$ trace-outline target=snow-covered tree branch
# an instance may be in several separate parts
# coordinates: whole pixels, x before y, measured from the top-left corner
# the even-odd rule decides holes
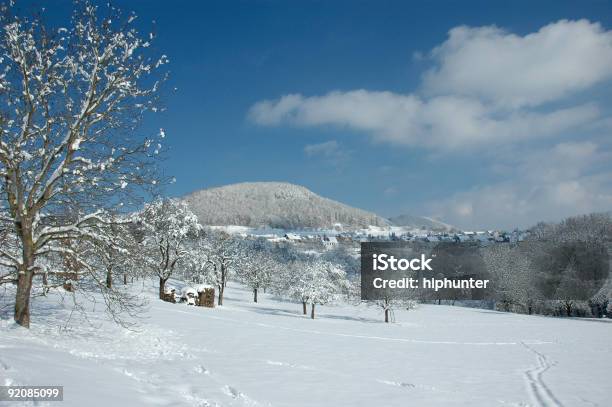
[[[201,228],[196,217],[184,202],[174,199],[159,199],[146,205],[140,216],[140,220],[145,234],[144,246],[148,253],[150,265],[159,280],[159,296],[163,300],[165,292],[165,284],[174,272],[178,263],[190,254],[189,243],[197,238]]]
[[[80,258],[74,250],[75,242],[83,240],[108,241],[107,214],[135,202],[136,192],[159,184],[155,163],[162,146],[158,139],[164,136],[163,130],[154,137],[139,136],[135,130],[146,112],[157,110],[157,95],[165,74],[159,72],[168,59],[164,56],[153,58],[147,55],[152,36],[142,36],[130,25],[135,16],[123,16],[120,11],[111,6],[100,8],[86,1],[76,1],[71,23],[66,27],[48,27],[39,19],[15,15],[13,5],[3,5],[0,15],[0,190],[2,196],[0,211],[11,224],[11,232],[18,238],[16,247],[0,251],[1,263],[17,271],[17,288],[14,318],[20,325],[29,326],[29,299],[34,275],[41,272],[42,258],[52,253],[64,253]]]
[[[258,303],[258,296],[259,290],[268,288],[272,284],[273,278],[279,268],[279,264],[273,255],[272,251],[265,239],[257,239],[249,244],[245,249],[246,255],[238,268],[237,273],[240,280],[253,290],[253,301]]]
[[[315,319],[315,306],[318,304],[325,304],[333,300],[343,291],[348,287],[348,282],[344,270],[332,264],[321,259],[317,256],[312,256],[304,260],[296,262],[297,268],[297,273],[292,276],[288,288],[291,297],[302,302],[304,314],[306,313],[306,304],[311,303],[311,318]]]
[[[200,244],[200,249],[205,257],[205,266],[207,270],[209,282],[217,287],[218,291],[218,305],[223,305],[224,294],[227,283],[234,269],[234,265],[242,259],[244,255],[244,251],[237,239],[226,233],[210,230],[203,235],[203,240]]]

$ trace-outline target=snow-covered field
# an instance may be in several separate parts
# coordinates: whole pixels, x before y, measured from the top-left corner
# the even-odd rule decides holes
[[[546,318],[456,307],[428,305],[409,311],[395,310],[395,323],[383,324],[380,310],[374,307],[349,305],[320,307],[316,321],[301,315],[301,305],[278,300],[262,294],[258,304],[252,303],[250,292],[235,284],[229,284],[225,306],[209,309],[162,302],[154,299],[155,287],[144,287],[150,299],[149,311],[136,332],[126,330],[104,320],[99,303],[88,324],[74,314],[68,326],[65,319],[70,314],[68,302],[59,317],[47,311],[56,298],[34,299],[33,326],[29,332],[12,324],[5,307],[0,324],[0,384],[43,385],[64,385],[64,402],[47,405],[84,406],[506,406],[609,406],[612,399],[612,321]]]

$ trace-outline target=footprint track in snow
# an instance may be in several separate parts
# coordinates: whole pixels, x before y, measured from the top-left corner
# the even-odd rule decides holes
[[[250,398],[246,395],[230,385],[226,385],[221,388],[222,392],[234,400],[240,401],[244,406],[248,406],[252,407],[261,405],[260,403]]]
[[[544,381],[543,376],[545,372],[555,365],[555,363],[550,361],[543,353],[539,352],[524,342],[521,342],[522,346],[526,348],[530,352],[536,356],[537,365],[523,372],[533,399],[540,407],[563,407],[563,405]]]
[[[378,379],[380,380],[376,380],[380,383],[397,387],[404,387],[411,388],[415,388],[417,387],[415,384],[403,382],[399,382],[384,380]]]
[[[307,370],[318,370],[315,368],[310,366],[295,364],[284,362],[268,360],[266,362],[268,365],[277,366],[287,367],[296,369]]]
[[[412,383],[400,381],[396,381],[381,379],[377,379],[376,382],[387,385],[397,387],[408,389],[416,389],[430,391],[445,393],[456,393],[448,390],[443,390],[432,386]]]
[[[210,371],[207,369],[202,365],[198,365],[193,368],[193,371],[199,374],[201,374],[210,375]]]

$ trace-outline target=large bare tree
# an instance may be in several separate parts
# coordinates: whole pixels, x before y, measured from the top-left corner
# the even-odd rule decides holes
[[[75,242],[96,241],[113,246],[108,212],[131,204],[140,187],[157,183],[155,165],[163,130],[154,139],[139,135],[134,131],[147,111],[156,111],[158,90],[165,77],[161,70],[167,59],[148,57],[152,35],[142,36],[132,26],[135,15],[125,15],[111,6],[100,8],[84,1],[76,1],[70,23],[65,27],[49,27],[38,17],[30,18],[17,16],[12,5],[2,5],[0,12],[0,181],[2,228],[8,227],[7,236],[15,236],[15,244],[0,247],[0,266],[10,274],[1,276],[3,280],[17,283],[14,318],[18,324],[28,327],[30,322],[30,298],[34,276],[43,272],[43,257],[54,254],[70,255],[84,272],[90,267],[76,249]]]

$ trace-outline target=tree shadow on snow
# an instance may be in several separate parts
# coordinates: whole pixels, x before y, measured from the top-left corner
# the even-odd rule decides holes
[[[247,306],[247,310],[261,314],[270,315],[290,317],[299,318],[306,317],[297,311],[292,311],[286,310],[267,307],[253,306]]]
[[[260,314],[298,318],[310,318],[310,314],[304,315],[300,310],[292,311],[268,307],[254,306],[248,306],[249,311],[255,312]],[[325,320],[325,319],[338,320],[352,321],[364,323],[382,323],[383,321],[377,319],[343,315],[321,313],[317,315],[316,319]]]
[[[343,320],[360,322],[365,323],[376,323],[376,324],[385,322],[381,319],[377,319],[361,317],[349,316],[344,315],[328,314],[321,314],[320,313],[319,318],[324,319],[328,319]]]

